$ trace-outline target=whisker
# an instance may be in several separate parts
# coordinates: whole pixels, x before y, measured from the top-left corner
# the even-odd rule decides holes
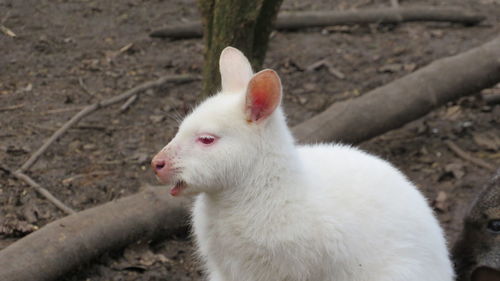
[[[182,121],[184,116],[183,116],[177,109],[173,111],[175,112],[169,113],[168,112],[167,116],[170,120],[171,119],[176,122],[177,126],[179,126],[180,125]]]

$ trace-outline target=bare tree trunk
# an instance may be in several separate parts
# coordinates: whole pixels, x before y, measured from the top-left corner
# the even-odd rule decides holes
[[[273,24],[276,18],[282,0],[254,0],[250,1],[242,0],[199,0],[199,4],[203,19],[204,29],[205,51],[205,61],[203,71],[203,95],[207,96],[214,93],[220,85],[220,78],[218,68],[218,61],[221,51],[227,46],[232,46],[241,50],[249,59],[255,69],[259,69],[264,59],[267,48],[270,33],[273,28]]]

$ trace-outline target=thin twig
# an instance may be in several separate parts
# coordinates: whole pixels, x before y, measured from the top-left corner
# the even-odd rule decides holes
[[[110,52],[106,57],[107,61],[110,62],[117,58],[119,56],[133,47],[133,43],[130,43],[121,48],[117,51],[113,52]]]
[[[484,168],[491,171],[495,171],[496,170],[494,166],[481,159],[475,157],[464,151],[453,142],[449,140],[448,139],[445,143],[451,151],[452,151],[458,156],[476,165]]]
[[[122,113],[126,111],[129,107],[130,105],[136,101],[138,96],[136,95],[134,95],[130,97],[120,108],[120,113]]]
[[[0,24],[0,31],[1,31],[6,35],[11,37],[15,37],[17,36],[13,31],[2,24]]]
[[[325,65],[326,61],[326,59],[321,59],[323,60],[320,60],[316,62],[311,64],[305,68],[305,71],[313,71]]]
[[[345,79],[345,74],[344,74],[339,70],[332,65],[331,62],[327,62],[326,65],[327,69],[330,73],[331,74],[341,80]]]
[[[79,76],[78,81],[80,86],[84,91],[85,92],[90,95],[93,96],[94,96],[94,93],[89,90],[86,86],[82,78],[80,77]]]
[[[0,169],[16,178],[25,182],[35,189],[38,193],[44,197],[65,213],[69,215],[76,213],[75,211],[66,205],[56,198],[47,190],[41,186],[36,182],[28,176],[20,171],[13,171],[9,168],[2,164],[0,164]]]
[[[24,107],[24,104],[19,104],[17,105],[9,106],[0,108],[0,112],[5,111],[10,111],[18,109]]]
[[[83,174],[79,174],[66,178],[61,181],[63,185],[67,185],[76,180],[82,178],[88,177],[103,176],[112,174],[112,172],[108,171],[94,171],[94,172]]]
[[[55,197],[47,190],[41,186],[27,175],[19,171],[15,171],[13,174],[17,178],[22,180],[29,184],[32,187],[39,193],[52,203],[61,210],[70,215],[76,213],[74,210],[67,206]]]
[[[66,132],[69,128],[91,113],[101,108],[106,107],[129,98],[130,96],[138,94],[149,88],[160,86],[168,82],[187,82],[199,79],[197,76],[189,75],[168,75],[170,76],[165,76],[153,81],[146,82],[142,84],[124,92],[121,94],[108,99],[103,100],[85,107],[62,126],[48,139],[44,143],[21,167],[18,172],[23,172],[30,168],[47,149],[50,145]]]
[[[345,75],[339,70],[334,67],[330,61],[326,59],[322,59],[322,60],[316,62],[306,67],[305,71],[312,71],[324,66],[325,67],[326,67],[330,74],[331,74],[339,79],[345,79]]]

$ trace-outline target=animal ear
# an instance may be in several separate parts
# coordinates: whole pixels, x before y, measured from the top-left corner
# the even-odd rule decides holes
[[[219,62],[219,65],[221,76],[222,91],[231,93],[232,92],[240,92],[244,91],[249,81],[252,77],[253,73],[251,66],[248,60],[241,51],[235,48],[231,47],[227,47],[222,51]]]
[[[268,69],[259,72],[253,76],[248,85],[245,103],[245,111],[248,122],[256,122],[265,119],[273,113],[279,105],[281,101],[282,89],[280,78],[274,70]]]

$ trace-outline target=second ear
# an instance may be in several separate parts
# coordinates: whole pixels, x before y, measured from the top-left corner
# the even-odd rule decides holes
[[[226,47],[222,52],[220,58],[219,65],[221,76],[222,93],[240,93],[244,91],[249,81],[252,77],[253,73],[250,63],[243,53],[237,49],[232,47]]]
[[[267,119],[274,112],[281,102],[282,90],[281,82],[279,77],[275,71],[270,69],[266,69],[259,72],[253,76],[248,85],[247,90],[245,104],[245,111],[248,122],[256,122]]]

